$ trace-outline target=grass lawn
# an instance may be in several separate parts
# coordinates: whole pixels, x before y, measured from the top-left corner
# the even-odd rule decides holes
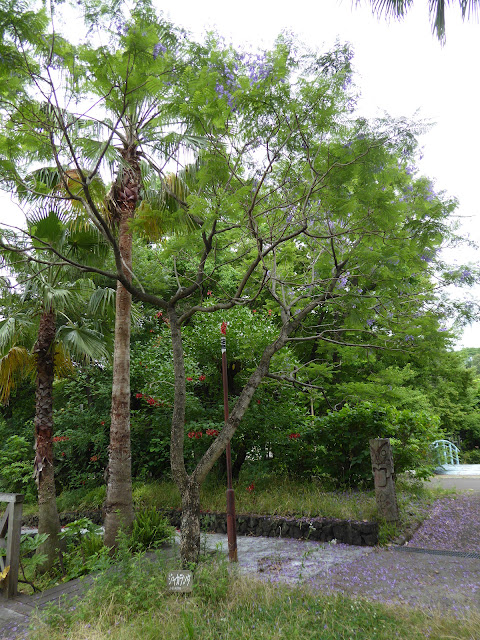
[[[197,566],[193,594],[170,594],[166,588],[166,567],[161,561],[153,563],[140,558],[132,559],[124,558],[121,571],[107,574],[100,577],[84,601],[67,609],[50,608],[43,621],[35,621],[29,640],[223,640],[275,640],[284,638],[290,640],[394,640],[478,639],[480,617],[477,613],[459,617],[414,609],[373,604],[340,596],[327,596],[302,588],[266,584],[229,573],[226,562],[204,561]]]

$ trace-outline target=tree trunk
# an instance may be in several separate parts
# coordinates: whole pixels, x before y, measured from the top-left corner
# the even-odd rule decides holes
[[[49,537],[45,543],[37,551],[47,555],[47,560],[40,569],[45,572],[51,569],[58,556],[60,524],[56,501],[53,460],[53,392],[54,370],[54,344],[56,331],[55,312],[46,310],[41,316],[37,341],[34,347],[37,371],[35,415],[34,421],[35,435],[35,451],[34,474],[38,489],[39,519],[38,534],[48,533]]]
[[[199,497],[200,487],[214,464],[223,452],[235,431],[261,381],[266,374],[272,357],[286,342],[289,332],[296,326],[284,327],[280,337],[265,349],[259,364],[242,391],[224,428],[206,452],[191,475],[186,473],[184,457],[184,442],[185,408],[186,398],[184,356],[182,342],[181,327],[178,322],[175,308],[171,307],[169,313],[175,381],[174,404],[172,423],[170,456],[172,475],[182,497],[181,544],[181,558],[184,566],[197,562],[200,549],[200,501]]]
[[[200,551],[200,487],[191,477],[182,492],[181,542],[180,549],[183,568],[188,568],[193,564],[198,562]]]
[[[232,471],[232,476],[234,480],[238,480],[240,473],[242,467],[245,461],[247,456],[248,450],[244,442],[240,442],[236,447],[236,452],[235,450],[236,455],[235,460],[233,464]]]
[[[107,473],[107,489],[105,505],[105,530],[104,543],[111,548],[118,545],[118,533],[121,528],[127,530],[131,527],[134,519],[132,488],[130,426],[130,361],[131,295],[118,281],[116,296],[116,311],[112,395],[109,458]],[[119,223],[118,244],[123,263],[123,274],[131,281],[132,257],[132,237],[130,226],[138,199],[141,176],[135,148],[128,147],[122,154],[129,168],[123,168],[122,179],[114,190],[115,211]]]

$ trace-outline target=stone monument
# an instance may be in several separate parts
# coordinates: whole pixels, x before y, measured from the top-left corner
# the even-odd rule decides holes
[[[389,439],[382,439],[378,438],[369,441],[376,500],[380,516],[384,517],[387,522],[395,522],[399,520],[398,506],[396,496],[394,467],[390,441]]]

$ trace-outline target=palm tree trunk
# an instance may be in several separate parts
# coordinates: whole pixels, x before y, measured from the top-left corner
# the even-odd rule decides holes
[[[47,554],[47,561],[42,567],[43,571],[50,570],[56,560],[60,543],[59,539],[60,525],[56,502],[53,460],[53,392],[54,370],[54,345],[56,329],[55,315],[54,310],[43,312],[40,322],[37,341],[34,347],[37,371],[35,416],[34,420],[35,436],[35,451],[34,474],[38,487],[39,521],[38,531],[49,535],[47,541],[39,548],[39,552]]]
[[[116,296],[116,312],[111,414],[109,457],[107,472],[107,491],[105,505],[105,530],[104,543],[111,548],[118,544],[118,533],[120,529],[129,530],[134,520],[131,465],[130,418],[130,343],[132,295],[118,281]],[[119,224],[118,242],[123,264],[124,275],[131,280],[132,258],[132,236],[130,226],[138,199],[141,178],[139,165],[135,148],[128,147],[122,154],[130,169],[123,169],[122,179],[114,190],[114,197]]]

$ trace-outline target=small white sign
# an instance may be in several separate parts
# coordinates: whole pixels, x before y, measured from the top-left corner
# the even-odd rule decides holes
[[[179,592],[191,592],[193,588],[193,575],[191,571],[172,571],[167,574],[167,586],[170,591]]]

